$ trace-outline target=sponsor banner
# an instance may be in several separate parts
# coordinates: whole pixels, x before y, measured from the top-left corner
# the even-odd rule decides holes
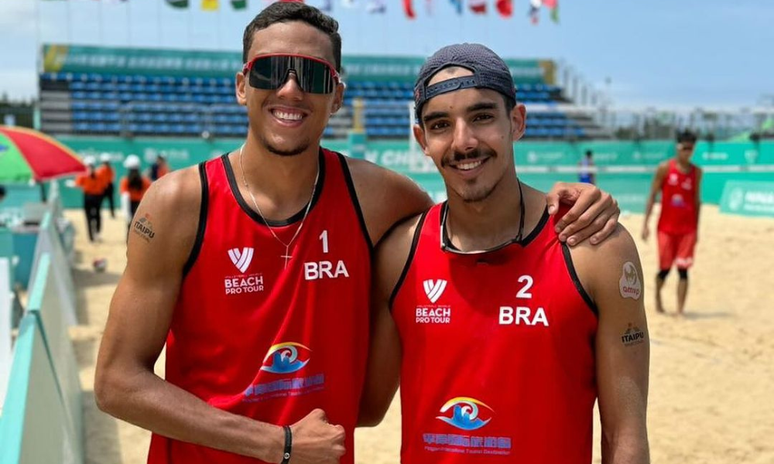
[[[241,70],[243,64],[240,52],[171,50],[134,48],[116,48],[54,44],[44,44],[43,51],[43,72],[157,75],[187,77],[233,77],[234,73]],[[413,83],[426,57],[344,56],[342,62],[345,80],[351,82],[365,81]],[[544,83],[553,84],[555,80],[555,63],[550,60],[533,60],[505,59],[516,83]]]
[[[774,178],[772,182],[752,182],[730,181],[726,183],[720,205],[721,212],[748,216],[753,216],[774,217]]]
[[[674,155],[674,145],[671,141],[625,142],[581,142],[580,143],[518,142],[515,146],[516,168],[521,181],[546,192],[558,181],[578,182],[578,162],[588,148],[594,152],[597,171],[596,180],[598,186],[614,195],[623,211],[643,212],[656,166]],[[180,169],[221,155],[239,148],[241,139],[217,139],[210,141],[193,138],[136,138],[132,139],[62,136],[57,139],[83,156],[98,156],[102,153],[110,153],[118,179],[124,175],[123,160],[130,154],[137,154],[142,160],[143,172],[159,154],[165,156],[172,169]],[[726,144],[725,153],[738,153],[730,161],[745,159],[741,164],[704,163],[701,155],[706,144],[702,142],[697,145],[694,161],[704,168],[701,192],[703,203],[719,204],[727,181],[753,181],[774,182],[774,143],[764,142],[755,145],[751,143]],[[428,192],[435,201],[446,200],[446,190],[432,160],[405,141],[366,141],[362,156],[367,160],[409,176]],[[62,187],[63,203],[68,208],[82,207],[82,194],[79,190]],[[350,155],[349,143],[345,140],[323,140],[323,147]],[[755,163],[749,164],[743,153],[756,146],[758,156]]]
[[[45,44],[43,48],[43,72],[158,75],[182,77],[233,77],[234,73],[241,70],[243,63],[239,52],[192,51],[132,48],[112,48],[84,46]]]

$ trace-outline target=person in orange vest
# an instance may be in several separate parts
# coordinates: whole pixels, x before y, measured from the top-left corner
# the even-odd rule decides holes
[[[82,160],[87,167],[88,171],[85,175],[81,175],[76,178],[74,183],[67,185],[79,187],[84,193],[84,209],[86,217],[88,234],[90,242],[101,241],[101,214],[100,209],[105,188],[103,181],[97,173],[95,167],[96,158],[89,156]]]
[[[156,161],[151,165],[150,170],[150,175],[151,181],[155,181],[159,179],[165,175],[170,172],[169,166],[166,160],[163,155],[157,155]]]
[[[151,181],[140,174],[140,160],[138,156],[131,154],[124,160],[124,166],[127,171],[127,175],[121,179],[120,187],[121,199],[121,207],[127,220],[127,228],[131,227],[132,220],[143,197],[151,185]]]
[[[101,178],[105,187],[103,194],[103,200],[107,199],[110,209],[111,218],[115,218],[114,186],[115,175],[115,171],[110,163],[110,153],[103,153],[100,157],[101,164],[99,168],[97,168],[97,176]]]

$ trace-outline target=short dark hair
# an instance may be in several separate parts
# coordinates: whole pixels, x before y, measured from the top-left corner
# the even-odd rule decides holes
[[[334,59],[334,65],[337,71],[341,71],[341,37],[338,31],[338,22],[318,9],[300,2],[277,2],[270,5],[260,12],[246,27],[243,36],[243,63],[247,63],[247,56],[252,44],[255,32],[267,28],[272,25],[278,23],[296,21],[301,21],[327,34],[331,42]]]
[[[585,155],[588,157],[592,157],[593,155],[593,154],[592,150],[588,149],[590,150],[586,150]]]
[[[690,130],[685,129],[677,134],[677,143],[688,143],[695,144],[698,138],[696,134]]]

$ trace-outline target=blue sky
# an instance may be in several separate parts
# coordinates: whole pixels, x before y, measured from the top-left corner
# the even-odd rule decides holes
[[[427,15],[426,0],[413,0],[419,17],[411,22],[404,17],[400,0],[387,0],[387,15],[368,15],[363,8],[347,9],[340,0],[334,0],[333,16],[340,21],[344,54],[378,54],[426,56],[446,44],[465,41],[484,43],[505,57],[553,59],[568,64],[584,81],[601,90],[608,89],[615,107],[752,107],[774,97],[774,0],[560,0],[561,25],[554,25],[544,11],[539,26],[531,25],[526,16],[529,0],[514,0],[515,16],[504,20],[492,12],[488,16],[456,15],[449,0],[432,0],[433,15]],[[200,12],[198,0],[192,0],[190,10],[174,10],[160,0],[129,0],[125,4],[114,0],[0,0],[0,91],[14,98],[28,98],[36,93],[36,46],[37,42],[73,43],[91,45],[228,50],[241,51],[241,36],[245,25],[268,3],[264,0],[248,0],[249,10],[235,13],[227,0],[221,0],[221,12]],[[307,0],[308,4],[319,5],[323,0]]]

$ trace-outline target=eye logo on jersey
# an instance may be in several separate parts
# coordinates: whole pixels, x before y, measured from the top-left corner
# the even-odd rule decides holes
[[[246,271],[250,264],[254,253],[254,249],[250,247],[244,247],[241,251],[237,248],[233,248],[228,250],[228,254],[231,261],[236,268],[242,273]]]
[[[434,305],[442,295],[447,285],[447,281],[442,279],[434,280],[425,280],[423,283],[425,293],[428,298]]]
[[[263,361],[262,371],[278,374],[284,374],[296,372],[303,368],[309,362],[311,350],[307,347],[301,344],[293,342],[287,342],[274,345],[269,349]],[[301,353],[298,352],[300,347]]]
[[[445,415],[437,416],[438,419],[459,429],[469,431],[480,429],[490,422],[493,411],[489,406],[473,398],[467,397],[456,397],[446,402],[440,410],[441,413],[447,413],[451,408],[452,412],[452,416]],[[491,416],[485,420],[478,416],[482,411]],[[483,411],[478,406],[485,408]]]

